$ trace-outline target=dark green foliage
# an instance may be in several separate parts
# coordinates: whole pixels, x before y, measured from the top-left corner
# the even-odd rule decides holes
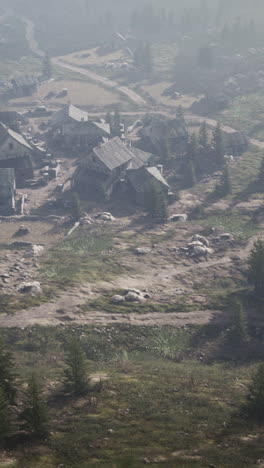
[[[9,433],[11,428],[11,420],[8,407],[8,401],[6,397],[6,395],[2,388],[0,388],[0,444],[2,444]]]
[[[32,374],[28,382],[28,386],[24,394],[23,409],[22,417],[25,422],[25,428],[35,435],[39,437],[45,437],[48,433],[48,412],[47,408],[46,403],[43,396],[43,390],[36,374]]]
[[[242,303],[238,302],[233,305],[234,310],[233,311],[233,316],[231,328],[229,335],[229,340],[231,345],[237,348],[242,346],[246,344],[249,340],[248,330],[248,326],[246,314]]]
[[[76,221],[78,221],[82,216],[82,211],[81,204],[79,196],[75,191],[72,195],[72,198],[70,204],[72,218]]]
[[[118,108],[116,108],[113,116],[111,120],[111,135],[114,137],[118,136],[119,138],[121,135],[121,127],[120,129],[121,122],[121,118],[120,113]]]
[[[195,167],[194,162],[191,160],[190,160],[187,165],[186,172],[186,183],[187,187],[192,187],[197,184],[197,179]]]
[[[85,355],[82,348],[80,341],[76,338],[69,343],[66,352],[65,364],[67,366],[64,372],[65,378],[65,387],[76,395],[80,395],[85,393],[88,388],[87,378],[86,361]]]
[[[212,68],[214,63],[214,56],[212,50],[213,49],[209,46],[205,46],[207,47],[203,47],[199,50],[198,61],[198,65],[203,68]]]
[[[153,68],[153,57],[151,48],[149,42],[143,43],[145,42],[140,42],[137,47],[134,53],[134,63],[137,69],[141,71],[144,75],[149,76],[151,75]]]
[[[112,120],[112,116],[110,112],[108,112],[105,117],[105,119],[106,123],[110,124],[111,127]]]
[[[260,168],[258,176],[258,181],[261,187],[261,191],[263,191],[264,193],[264,158],[263,158]]]
[[[213,133],[212,144],[215,161],[218,165],[222,165],[224,162],[224,148],[223,133],[220,122],[218,123],[216,128],[215,128]]]
[[[251,385],[249,386],[248,405],[247,409],[251,415],[259,421],[262,422],[264,421],[264,363],[261,363],[258,367],[256,374],[253,376]]]
[[[254,285],[254,288],[256,296],[263,299],[264,297],[264,241],[260,239],[255,242],[248,261],[249,268],[248,269],[248,278],[250,283]]]
[[[178,106],[176,114],[176,118],[180,120],[184,119],[184,111],[182,106],[180,106],[182,105]]]
[[[13,358],[10,352],[6,348],[2,341],[0,339],[0,389],[4,392],[5,396],[10,403],[13,404],[15,399],[16,393],[16,389],[14,383],[15,378],[14,373],[14,365]]]
[[[166,196],[161,187],[158,183],[154,182],[151,184],[150,191],[147,197],[146,204],[146,208],[148,212],[152,218],[155,222],[160,223],[166,222],[168,215],[168,204]]]
[[[208,147],[209,138],[208,134],[208,130],[206,121],[204,121],[201,126],[200,128],[199,135],[199,144],[202,149],[207,149]]]
[[[195,133],[192,133],[190,139],[188,146],[187,155],[191,161],[192,160],[195,164],[196,159],[197,161],[198,151],[198,142],[197,137]]]
[[[52,64],[51,59],[48,53],[47,52],[44,56],[42,64],[42,74],[45,79],[50,79],[52,76],[53,72],[52,68]]]

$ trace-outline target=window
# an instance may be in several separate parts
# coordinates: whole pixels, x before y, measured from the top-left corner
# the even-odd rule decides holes
[[[14,145],[13,142],[10,142],[9,145],[9,150],[13,150],[14,149]]]

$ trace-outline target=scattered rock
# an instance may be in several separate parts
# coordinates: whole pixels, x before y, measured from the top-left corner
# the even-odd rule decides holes
[[[139,302],[140,300],[140,295],[139,295],[134,292],[130,291],[130,292],[126,294],[125,299],[126,301],[131,302]]]
[[[19,293],[30,294],[33,296],[42,294],[42,290],[39,282],[35,281],[31,282],[24,282],[19,285],[17,289]]]
[[[23,225],[21,225],[17,232],[16,231],[15,236],[23,236],[29,234],[30,232],[29,228]]]
[[[203,236],[196,234],[191,238],[192,242],[194,241],[198,241],[200,242],[207,247],[209,247],[210,244],[208,240]]]
[[[188,215],[186,214],[174,214],[172,215],[167,219],[172,222],[177,222],[181,221],[186,222],[188,218]]]
[[[111,298],[111,303],[119,305],[117,304],[121,304],[125,302],[126,300],[124,296],[118,295],[116,295]]]
[[[148,248],[139,248],[141,247],[135,249],[135,254],[140,255],[145,255],[149,253],[150,253],[151,250]]]
[[[44,247],[41,245],[33,245],[32,248],[32,253],[34,257],[38,257],[38,256],[42,255],[42,254],[44,251]]]
[[[220,234],[219,237],[221,240],[233,240],[234,238],[234,237],[232,234],[228,233],[222,233],[224,234]]]
[[[95,215],[95,219],[99,219],[103,221],[114,221],[115,219],[112,215],[111,213],[107,212],[102,212],[104,213],[99,213]]]

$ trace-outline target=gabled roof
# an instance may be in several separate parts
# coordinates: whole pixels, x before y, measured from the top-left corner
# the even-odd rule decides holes
[[[52,119],[52,123],[54,124],[58,124],[62,123],[69,118],[77,122],[84,122],[88,121],[88,113],[70,104],[64,107],[58,111],[53,114]]]
[[[146,164],[153,156],[151,153],[145,152],[139,149],[134,147],[130,147],[129,150],[133,153],[134,157],[132,160],[131,165],[132,163],[132,169],[138,169]]]
[[[168,189],[170,189],[169,185],[159,171],[157,167],[142,167],[139,169],[131,169],[127,170],[127,176],[132,185],[137,192],[142,193],[148,190],[150,182],[154,179],[160,184]]]
[[[163,185],[167,187],[168,188],[170,188],[169,184],[167,182],[161,173],[158,169],[157,167],[145,167],[146,171],[155,179]]]
[[[119,137],[116,137],[103,144],[99,145],[93,149],[93,152],[100,160],[109,170],[114,170],[114,169],[123,165],[133,159],[133,155],[129,149],[123,144]]]
[[[32,151],[32,147],[30,146],[22,135],[12,130],[7,127],[2,123],[0,123],[0,145],[4,144],[4,143],[7,139],[9,136],[11,138],[19,144]]]

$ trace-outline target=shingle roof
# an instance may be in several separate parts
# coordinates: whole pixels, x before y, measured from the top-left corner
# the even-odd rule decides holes
[[[10,129],[4,125],[5,124],[0,123],[0,145],[2,145],[6,140],[9,136],[11,138],[21,145],[32,151],[32,147],[30,146],[22,135]]]
[[[129,150],[133,153],[134,157],[134,158],[132,161],[132,167],[133,169],[137,169],[143,166],[154,156],[150,153],[145,152],[139,149],[134,147],[130,147]]]
[[[32,147],[28,144],[22,135],[10,129],[6,130],[8,131],[9,136],[13,139],[18,143],[24,146],[28,149],[32,151]]]
[[[160,172],[157,167],[146,167],[146,170],[149,174],[163,185],[167,187],[168,188],[170,188],[169,184],[167,182]]]
[[[133,155],[129,149],[123,144],[119,137],[116,137],[94,148],[93,152],[108,169],[112,170],[123,165],[133,159]]]
[[[129,169],[127,172],[127,176],[135,190],[140,193],[144,193],[148,188],[147,183],[148,185],[153,178],[158,182],[168,189],[170,189],[169,185],[156,167],[142,167],[139,169]]]
[[[52,118],[52,122],[56,124],[62,123],[64,121],[68,118],[70,118],[75,121],[78,122],[83,122],[88,121],[88,113],[70,104],[64,107],[58,111],[53,114]]]

